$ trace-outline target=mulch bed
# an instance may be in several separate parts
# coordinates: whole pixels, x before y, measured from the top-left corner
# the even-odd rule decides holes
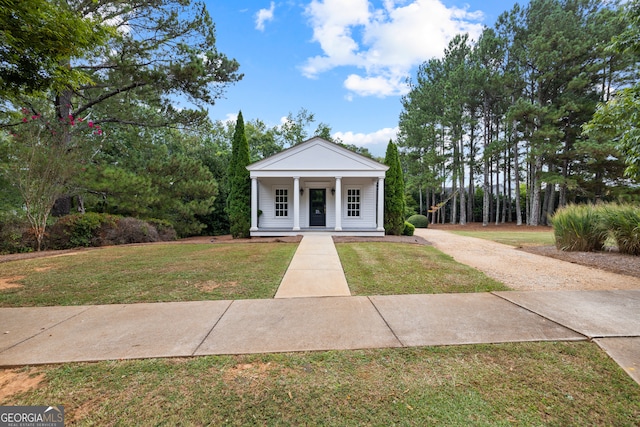
[[[636,256],[621,254],[615,251],[597,252],[570,252],[558,250],[555,246],[526,246],[518,249],[526,252],[549,257],[573,263],[591,267],[611,272],[640,278],[640,257]]]

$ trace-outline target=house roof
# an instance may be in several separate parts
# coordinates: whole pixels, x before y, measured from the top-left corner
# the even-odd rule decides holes
[[[307,176],[374,177],[383,177],[388,167],[378,162],[319,137],[314,137],[310,139],[272,156],[247,166],[252,177],[279,176],[298,176],[303,177]]]

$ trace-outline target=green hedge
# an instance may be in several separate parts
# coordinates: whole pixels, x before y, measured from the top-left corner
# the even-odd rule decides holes
[[[46,244],[47,249],[67,249],[79,247],[89,247],[138,243],[144,243],[168,240],[175,240],[176,233],[168,222],[154,220],[150,222],[130,217],[123,217],[107,214],[90,212],[83,214],[73,214],[62,217],[49,229]],[[159,227],[162,232],[157,231]]]
[[[415,228],[428,228],[429,224],[429,222],[428,218],[424,215],[415,214],[417,215],[415,215],[410,216],[406,221],[412,224],[413,224]]]
[[[58,219],[56,223],[49,228],[48,235],[45,241],[46,249],[67,249],[79,247],[101,246],[100,241],[101,230],[115,227],[117,222],[117,216],[106,214],[90,212],[83,214],[78,213],[64,216]]]
[[[0,254],[20,253],[33,252],[35,245],[35,237],[31,231],[31,227],[25,218],[13,213],[2,213],[0,216]]]
[[[412,224],[406,221],[405,221],[403,230],[402,235],[409,236],[413,236],[415,231],[415,226]]]

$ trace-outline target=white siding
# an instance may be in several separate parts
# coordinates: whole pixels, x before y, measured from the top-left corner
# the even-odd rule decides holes
[[[336,215],[335,208],[335,196],[331,192],[331,188],[334,188],[332,183],[332,186],[327,189],[326,196],[326,226],[331,229],[335,228],[336,223],[335,216]]]
[[[341,189],[341,224],[343,229],[375,229],[377,225],[376,221],[377,211],[377,192],[376,188],[377,178],[343,178]],[[284,178],[262,178],[258,180],[258,208],[262,213],[258,219],[259,228],[284,229],[293,229],[293,221],[294,209],[293,178],[282,177]],[[308,179],[300,179],[300,187],[304,194],[299,195],[300,203],[300,228],[309,228],[309,199],[310,189],[326,189],[326,229],[334,229],[336,224],[335,213],[336,196],[330,191],[335,188],[335,180],[328,181]],[[288,217],[275,217],[275,192],[276,188],[286,188],[288,192]],[[348,189],[357,187],[360,191],[360,217],[347,217],[347,211]]]
[[[307,228],[309,225],[309,190],[305,187],[303,182],[300,183],[300,188],[304,190],[303,193],[300,197],[300,228]]]
[[[377,209],[376,200],[377,196],[376,189],[376,184],[377,180],[373,180],[369,178],[360,179],[354,178],[346,178],[342,180],[342,228],[376,228],[376,220]],[[348,188],[356,188],[360,189],[360,201],[361,205],[360,210],[360,217],[348,217],[347,212]]]
[[[283,178],[281,179],[276,179],[260,180],[258,190],[258,208],[263,213],[258,217],[259,228],[293,228],[293,180],[290,178]],[[288,217],[276,217],[275,212],[275,188],[286,188],[288,191]]]

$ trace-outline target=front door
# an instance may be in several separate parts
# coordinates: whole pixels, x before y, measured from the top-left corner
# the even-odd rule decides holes
[[[310,207],[309,226],[326,226],[326,189],[310,189]]]

